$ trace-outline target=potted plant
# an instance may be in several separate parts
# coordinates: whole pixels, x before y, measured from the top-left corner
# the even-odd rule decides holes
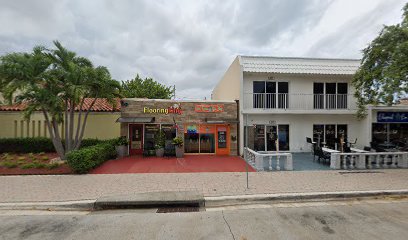
[[[129,142],[126,136],[120,136],[122,137],[118,137],[114,142],[115,147],[118,157],[123,157],[128,156],[128,146]]]
[[[156,156],[159,157],[163,157],[164,155],[165,139],[165,135],[163,131],[159,131],[156,135],[155,138],[155,142]]]
[[[180,137],[175,137],[173,140],[173,144],[175,145],[176,155],[177,158],[182,158],[184,154],[183,141],[184,140]]]

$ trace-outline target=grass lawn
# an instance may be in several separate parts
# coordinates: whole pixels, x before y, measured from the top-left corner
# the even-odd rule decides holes
[[[0,175],[40,174],[68,174],[72,172],[68,165],[64,163],[63,164],[55,163],[50,163],[50,160],[59,156],[55,153],[30,153],[22,154],[8,153],[0,154]]]

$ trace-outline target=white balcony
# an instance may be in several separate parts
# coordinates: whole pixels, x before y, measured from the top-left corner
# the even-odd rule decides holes
[[[300,94],[278,93],[244,93],[243,106],[243,110],[247,112],[269,112],[273,113],[286,112],[304,112],[317,113],[315,112],[324,113],[331,113],[335,112],[342,113],[354,111],[356,110],[356,104],[355,99],[352,94]]]

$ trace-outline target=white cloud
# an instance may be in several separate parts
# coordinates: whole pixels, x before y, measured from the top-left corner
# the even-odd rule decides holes
[[[15,51],[28,51],[35,45],[40,44],[51,46],[53,40],[58,39],[68,48],[91,59],[95,64],[107,66],[116,80],[126,80],[132,78],[138,73],[145,77],[151,77],[167,85],[176,85],[178,97],[200,98],[209,97],[212,89],[237,54],[256,55],[291,56],[340,57],[360,57],[359,51],[378,33],[383,24],[393,24],[399,21],[404,0],[298,0],[274,1],[268,0],[242,1],[189,1],[185,0],[163,1],[127,1],[75,0],[68,1],[38,0],[0,0],[0,23],[3,27],[0,33],[0,54]]]

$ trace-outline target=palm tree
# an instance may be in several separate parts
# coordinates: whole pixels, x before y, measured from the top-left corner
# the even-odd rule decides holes
[[[61,159],[65,159],[65,155],[69,152],[80,147],[89,113],[98,98],[106,98],[111,104],[115,104],[114,98],[120,97],[120,84],[112,79],[107,67],[94,67],[91,61],[85,58],[77,56],[75,52],[70,51],[63,47],[58,41],[54,41],[55,49],[47,49],[43,47],[35,47],[32,53],[11,53],[0,58],[0,90],[10,102],[15,95],[15,101],[29,103],[24,112],[27,119],[35,111],[42,111],[55,148]],[[86,98],[93,98],[92,102],[84,112],[84,103]],[[59,128],[63,129],[65,133],[65,140],[61,139]],[[75,110],[78,110],[77,124],[75,125]]]

